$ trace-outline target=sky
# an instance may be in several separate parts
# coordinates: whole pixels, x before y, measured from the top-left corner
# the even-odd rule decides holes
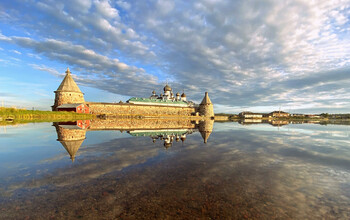
[[[346,0],[260,0],[223,0],[181,1],[153,0],[144,1],[102,0],[6,0],[0,2],[0,105],[33,109],[49,110],[54,101],[54,93],[64,76],[67,67],[69,67],[78,85],[85,94],[85,101],[99,101],[114,102],[125,101],[131,97],[149,97],[153,89],[160,94],[167,81],[175,93],[184,91],[189,99],[199,103],[207,90],[214,105],[215,112],[238,113],[242,111],[269,112],[279,109],[294,113],[350,113],[350,2]]]

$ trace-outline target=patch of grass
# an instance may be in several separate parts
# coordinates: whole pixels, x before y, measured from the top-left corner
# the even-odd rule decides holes
[[[30,122],[48,122],[63,121],[76,120],[87,119],[91,119],[95,118],[95,115],[89,114],[71,112],[59,111],[48,111],[32,110],[20,109],[12,108],[0,107],[0,122],[1,120],[3,124],[5,120],[6,125],[12,121],[17,122],[25,122],[23,123]]]

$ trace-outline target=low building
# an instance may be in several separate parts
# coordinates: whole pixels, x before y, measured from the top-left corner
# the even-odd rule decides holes
[[[291,115],[289,113],[282,111],[274,111],[270,113],[270,116],[273,117],[288,117]]]
[[[245,112],[241,112],[240,114],[239,112],[239,117],[242,118],[263,118],[263,114],[261,113]]]
[[[75,103],[73,104],[63,104],[57,107],[57,111],[66,111],[80,113],[89,113],[89,107],[83,103]]]

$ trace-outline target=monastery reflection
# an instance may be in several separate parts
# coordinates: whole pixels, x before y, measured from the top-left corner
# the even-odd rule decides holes
[[[238,123],[242,125],[262,124],[269,124],[276,127],[281,127],[290,124],[328,124],[326,123],[332,124],[332,122],[323,122],[319,120],[290,120],[292,121],[284,120],[268,120],[256,119],[252,118],[254,119],[244,119],[238,120]]]
[[[187,135],[191,134],[196,131],[193,129],[173,129],[169,130],[142,130],[126,131],[131,135],[136,137],[139,136],[150,136],[154,144],[158,140],[163,141],[164,143],[164,147],[167,148],[171,147],[174,141],[178,142],[181,140],[183,143],[186,139]]]
[[[181,139],[182,143],[186,140],[187,136],[196,132],[200,133],[206,144],[213,129],[214,120],[193,121],[187,120],[161,120],[149,119],[143,120],[131,119],[95,120],[79,120],[75,122],[56,122],[52,124],[56,129],[58,140],[66,150],[70,156],[71,160],[74,162],[76,154],[82,144],[86,138],[86,132],[94,130],[118,130],[122,132],[125,131],[132,136],[149,136],[154,143],[158,140],[163,141],[166,149],[172,146],[174,141],[179,142]]]

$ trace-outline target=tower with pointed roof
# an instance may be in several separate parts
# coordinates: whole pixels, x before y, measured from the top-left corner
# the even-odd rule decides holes
[[[208,92],[205,92],[205,96],[199,106],[198,112],[199,110],[200,115],[210,118],[214,117],[214,112],[213,105],[208,95]]]
[[[79,88],[72,77],[69,68],[67,68],[66,75],[65,77],[56,91],[54,91],[55,95],[55,100],[54,104],[52,107],[52,111],[57,111],[57,107],[64,104],[70,104],[83,103],[85,102],[84,97],[84,95]]]

